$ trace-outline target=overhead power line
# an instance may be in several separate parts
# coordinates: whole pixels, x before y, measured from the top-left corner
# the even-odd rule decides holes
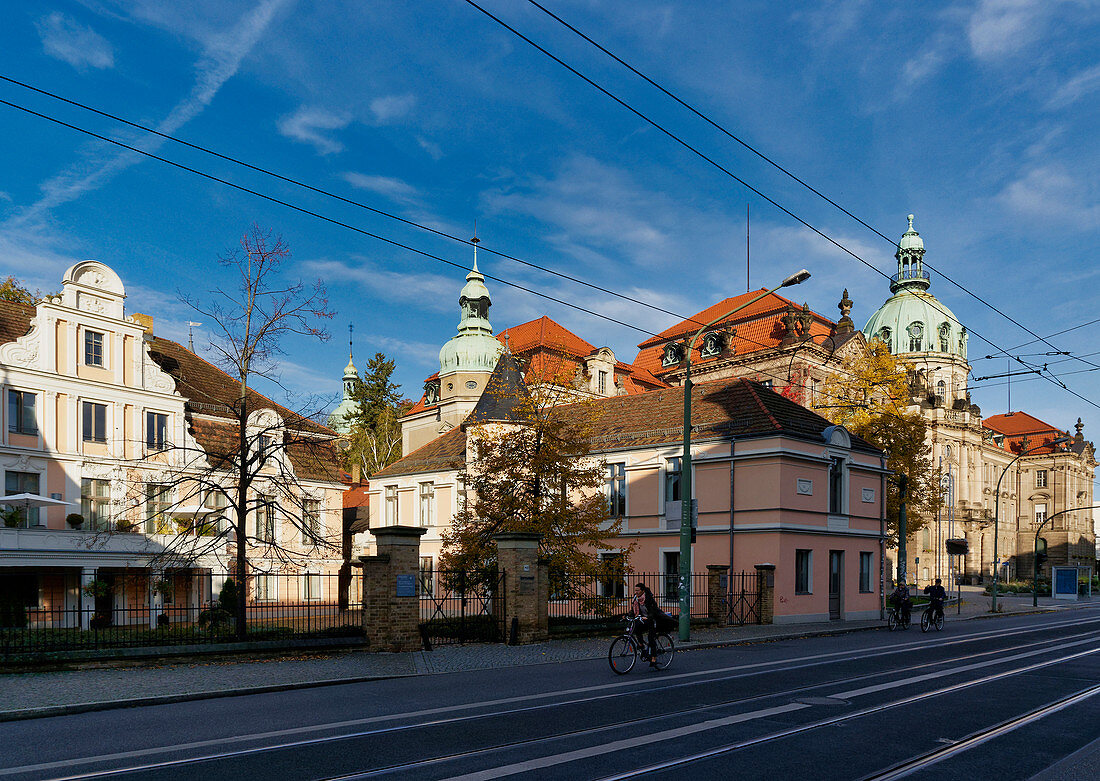
[[[739,177],[720,163],[575,68],[473,0],[465,0],[466,3],[509,31],[672,140],[708,163],[801,224],[885,278],[890,277],[849,249]],[[803,185],[889,242],[896,248],[896,243],[806,183],[743,142],[639,71],[542,7],[538,6],[547,13],[673,99],[724,132]],[[1057,347],[985,299],[930,264],[924,263],[947,281],[1040,341],[1057,351]],[[972,333],[1004,353],[1009,354],[971,328]],[[936,307],[944,316],[949,314],[941,308]]]
[[[412,246],[363,229],[345,222],[175,161],[148,151],[10,101],[0,99],[1,104],[99,140],[229,187],[315,218],[461,270],[466,271],[466,266]],[[560,298],[491,274],[483,274],[486,278],[581,312],[651,336],[660,336],[651,330],[618,319]],[[1072,395],[1100,409],[1099,405],[1070,389],[1055,378],[1054,382]],[[782,381],[790,382],[790,378],[762,371],[757,373]],[[182,141],[178,142],[200,151],[207,151],[203,147]],[[976,332],[970,331],[1000,351],[997,345]],[[303,183],[303,187],[322,194],[328,194],[322,190]],[[157,131],[150,131],[155,135],[176,141],[178,140]],[[547,269],[525,261],[521,261],[526,265],[542,270]],[[240,164],[264,173],[263,169],[244,163]],[[272,175],[292,183],[297,181],[272,173]],[[23,85],[24,84],[0,75],[0,79]],[[353,205],[361,205],[339,196],[334,196]],[[232,161],[229,157],[210,151],[213,155]],[[142,129],[140,125],[119,119],[124,123]],[[112,118],[104,112],[89,108],[93,112]],[[769,347],[754,340],[746,339],[762,347]],[[58,98],[64,101],[83,107],[68,99]],[[370,211],[380,211],[364,205]],[[496,253],[508,259],[512,256]],[[578,279],[580,284],[592,285]],[[48,94],[36,88],[28,88]],[[841,371],[853,377],[851,372]],[[641,305],[650,306],[643,302],[637,302]],[[611,290],[611,295],[620,295]],[[684,318],[691,322],[696,322],[690,318]]]

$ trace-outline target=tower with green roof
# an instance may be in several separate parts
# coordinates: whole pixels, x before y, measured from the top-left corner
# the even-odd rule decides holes
[[[358,371],[353,361],[353,354],[351,334],[353,328],[349,323],[349,361],[344,369],[343,378],[343,394],[342,399],[326,420],[326,425],[340,434],[349,434],[351,427],[351,419],[359,412],[359,406],[353,397],[356,384],[359,379]]]

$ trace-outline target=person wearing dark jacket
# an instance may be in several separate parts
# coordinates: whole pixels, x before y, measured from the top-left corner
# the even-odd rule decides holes
[[[661,612],[651,591],[644,583],[640,582],[635,585],[634,594],[631,604],[630,615],[642,617],[642,625],[636,625],[635,631],[643,648],[643,660],[649,661],[651,665],[655,664],[653,658],[656,645],[657,617]],[[643,639],[641,634],[643,626],[647,631],[647,643]]]
[[[942,618],[944,603],[947,597],[946,592],[942,584],[942,579],[936,578],[934,585],[925,586],[923,591],[929,598],[930,603],[934,611],[933,616]]]

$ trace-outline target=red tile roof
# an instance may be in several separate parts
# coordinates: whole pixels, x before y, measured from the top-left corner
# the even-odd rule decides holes
[[[733,326],[736,332],[730,346],[735,354],[741,355],[780,346],[784,332],[781,320],[787,309],[793,302],[774,292],[719,323]],[[723,300],[639,344],[639,352],[634,361],[634,366],[648,371],[657,376],[678,370],[680,366],[662,367],[663,346],[670,341],[687,340],[706,323],[764,291],[758,290]],[[815,342],[821,343],[831,334],[835,324],[826,317],[811,311],[813,318],[809,333]],[[701,356],[702,343],[702,338],[696,342],[691,358],[693,364],[717,360],[717,356],[706,358]],[[796,305],[796,310],[801,311],[802,307]]]
[[[725,437],[743,439],[781,434],[800,439],[819,442],[825,429],[832,425],[828,420],[758,383],[743,379],[695,383],[692,394],[692,435],[700,440]],[[587,425],[591,425],[593,433],[591,444],[594,452],[624,448],[682,442],[683,422],[683,388],[679,386],[642,394],[595,399],[582,402]],[[462,468],[465,453],[466,435],[460,425],[376,474],[372,479]],[[878,454],[878,448],[852,434],[853,449]],[[574,412],[574,404],[554,408],[554,414],[567,417]]]
[[[519,354],[540,347],[556,348],[573,356],[586,357],[595,352],[596,347],[546,316],[506,329],[498,334],[497,338],[502,342],[508,341],[513,354]]]
[[[0,300],[0,343],[11,342],[26,334],[30,328],[30,323],[35,315],[35,306],[29,304]]]
[[[1017,453],[1022,453],[1025,449],[1030,450],[1030,455],[1045,455],[1056,451],[1053,447],[1035,447],[1040,443],[1066,436],[1067,432],[1058,429],[1025,412],[1017,412],[994,415],[983,420],[984,426],[1005,436],[1004,445],[1005,449]]]

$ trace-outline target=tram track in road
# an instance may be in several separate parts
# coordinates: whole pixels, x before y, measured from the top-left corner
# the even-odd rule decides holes
[[[97,770],[57,777],[67,779],[102,778],[142,772],[158,772],[195,764],[234,760],[262,754],[271,754],[341,741],[367,738],[411,730],[426,729],[479,719],[500,718],[536,711],[642,694],[649,695],[664,690],[719,683],[740,678],[771,673],[777,669],[752,669],[756,664],[736,666],[742,670],[736,674],[683,681],[625,691],[613,684],[606,687],[587,687],[587,690],[613,687],[614,691],[549,703],[543,703],[502,711],[462,715],[346,733],[294,740],[227,751],[215,751],[199,755]],[[898,674],[896,670],[886,670],[855,676],[847,676],[755,696],[724,700],[702,706],[621,721],[586,729],[566,731],[552,735],[502,743],[428,759],[332,777],[337,778],[366,778],[419,768],[423,769],[448,762],[528,746],[566,741],[581,735],[592,735],[680,717],[687,717],[721,709],[748,705],[766,700],[785,700],[820,689],[856,683]],[[970,665],[962,669],[979,669],[1058,650],[1049,648],[1049,639],[972,653],[957,655],[907,668],[908,672],[954,665],[987,656],[1000,655],[1038,646],[1045,647],[1004,658],[992,659]],[[75,768],[124,758],[109,755],[3,770],[0,775],[9,775]],[[1083,643],[1096,639],[1100,629],[1062,638]],[[852,696],[891,688],[898,684],[889,682],[847,693]],[[830,661],[815,659],[804,665],[785,664],[779,671],[785,671],[805,666],[819,666]],[[931,672],[921,678],[902,681],[907,684],[935,677],[943,673]],[[1093,622],[1062,622],[1059,628],[1071,628]],[[852,653],[845,653],[844,661],[829,653],[832,662],[847,661],[853,658]],[[976,641],[977,637],[972,636],[939,645]],[[854,658],[882,655],[878,651],[858,654]],[[780,660],[770,663],[757,663],[772,667],[792,660]],[[779,706],[788,710],[800,710],[803,706]],[[176,746],[165,749],[178,752],[185,747]],[[894,654],[897,650],[895,646],[887,651]],[[1029,634],[1029,630],[1011,634]],[[235,741],[250,736],[239,736]]]

